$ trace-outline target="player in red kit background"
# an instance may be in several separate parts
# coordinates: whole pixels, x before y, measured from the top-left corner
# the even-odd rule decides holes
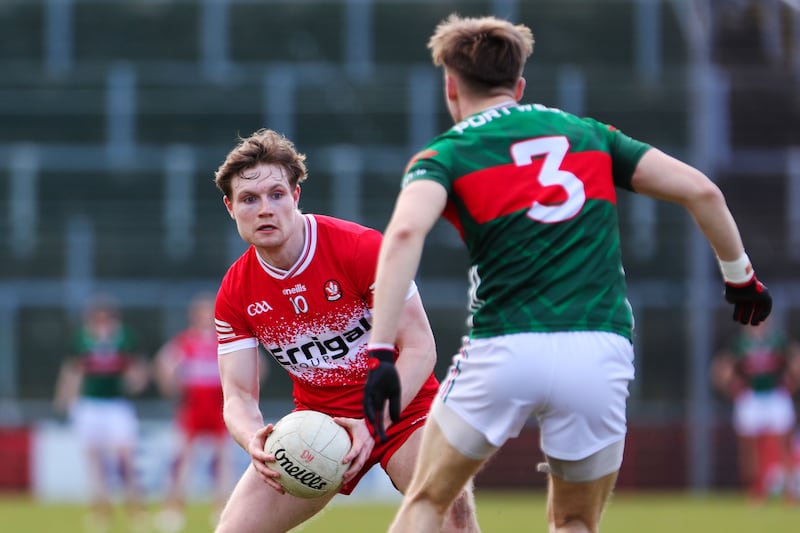
[[[215,295],[202,293],[193,297],[188,310],[188,326],[173,337],[158,352],[155,359],[156,379],[163,396],[180,398],[175,416],[181,439],[163,512],[158,516],[157,523],[163,531],[179,531],[184,523],[185,492],[191,457],[199,439],[206,439],[213,447],[214,485],[214,502],[220,511],[227,496],[230,476],[230,462],[226,455],[226,449],[230,441],[222,414],[223,396],[217,360],[217,338],[214,323]]]
[[[257,351],[259,344],[291,375],[296,410],[309,409],[327,413],[348,430],[354,443],[344,462],[352,461],[339,492],[349,494],[368,469],[379,462],[401,493],[409,484],[416,459],[423,425],[439,384],[433,374],[435,342],[415,284],[408,288],[397,340],[397,368],[403,385],[399,421],[385,429],[379,422],[371,429],[362,416],[363,389],[368,370],[366,348],[370,336],[372,293],[381,234],[373,229],[330,217],[299,212],[300,183],[306,179],[305,156],[297,152],[292,142],[272,130],[260,130],[234,147],[216,173],[216,184],[224,195],[224,203],[242,238],[252,245],[229,269],[218,290],[215,315],[219,344],[219,365],[225,397],[224,418],[232,437],[251,455],[252,462],[236,486],[222,514],[217,532],[286,532],[319,512],[336,494],[305,500],[285,493],[277,481],[278,473],[269,467],[276,459],[262,448],[274,425],[265,424],[258,404],[259,392]],[[470,488],[463,490],[448,514],[445,531],[478,531]],[[377,443],[372,432],[382,437]]]

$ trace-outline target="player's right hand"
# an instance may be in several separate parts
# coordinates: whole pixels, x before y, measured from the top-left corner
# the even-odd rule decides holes
[[[369,429],[367,421],[363,418],[359,419],[340,417],[334,417],[334,421],[345,428],[350,435],[352,442],[351,448],[343,458],[342,463],[349,463],[349,467],[343,476],[343,483],[347,483],[360,472],[370,455],[375,445],[375,441]]]
[[[247,452],[251,457],[251,461],[256,471],[262,480],[280,493],[285,493],[284,489],[277,480],[280,475],[280,473],[268,467],[268,463],[275,462],[275,457],[264,450],[266,440],[268,436],[274,429],[274,424],[268,424],[254,433],[249,442]]]
[[[378,438],[384,443],[387,439],[384,426],[384,418],[385,406],[388,401],[390,418],[395,424],[400,418],[400,401],[401,391],[399,375],[394,364],[396,351],[387,349],[369,349],[368,354],[368,361],[369,369],[364,390],[364,407],[365,417],[374,430]]]
[[[772,298],[768,291],[766,286],[762,283],[754,275],[749,281],[741,284],[736,284],[728,282],[725,283],[725,300],[734,305],[733,316],[733,320],[743,324],[757,325],[765,320],[771,312],[772,306]]]

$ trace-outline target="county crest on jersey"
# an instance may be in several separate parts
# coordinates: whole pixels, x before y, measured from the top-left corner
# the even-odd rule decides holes
[[[443,215],[459,232],[470,254],[470,303],[472,336],[487,337],[514,333],[583,330],[611,331],[632,338],[633,315],[627,300],[620,250],[615,187],[630,189],[631,177],[638,161],[649,146],[628,137],[613,127],[536,104],[523,106],[512,102],[473,114],[433,140],[408,164],[402,185],[421,179],[437,181],[448,191],[448,201]]]
[[[260,343],[290,375],[294,383],[295,402],[301,406],[341,416],[361,418],[363,414],[362,391],[367,372],[366,345],[371,327],[372,294],[378,254],[382,237],[379,232],[350,222],[319,215],[304,215],[306,237],[303,251],[297,262],[288,270],[277,269],[260,259],[252,246],[231,267],[222,281],[216,304],[216,318],[220,356]]]

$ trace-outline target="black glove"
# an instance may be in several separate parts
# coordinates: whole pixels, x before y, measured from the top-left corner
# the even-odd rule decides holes
[[[733,320],[743,324],[747,324],[756,325],[765,320],[771,312],[772,306],[772,299],[765,285],[759,281],[754,275],[751,280],[743,284],[734,284],[727,282],[725,284],[725,299],[730,303],[734,304]]]
[[[374,432],[381,442],[385,442],[387,439],[384,427],[384,408],[387,401],[389,402],[389,414],[392,422],[397,423],[400,418],[400,401],[401,391],[399,375],[395,366],[395,351],[388,349],[370,349],[368,353],[368,366],[369,370],[364,389],[364,411],[367,421],[373,428]]]

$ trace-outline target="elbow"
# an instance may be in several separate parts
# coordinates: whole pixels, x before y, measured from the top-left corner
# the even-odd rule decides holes
[[[726,201],[722,192],[718,186],[708,178],[700,180],[696,180],[696,185],[688,191],[690,193],[685,197],[684,205],[689,209],[693,211],[697,209],[706,209],[710,206],[717,206],[722,207],[726,206]]]
[[[412,345],[399,345],[398,349],[400,353],[400,357],[404,360],[406,364],[413,366],[420,373],[429,373],[434,371],[437,356],[435,344],[431,343],[416,343]]]
[[[412,224],[407,223],[397,224],[396,223],[391,225],[387,229],[384,239],[399,245],[403,246],[407,244],[424,240],[425,232]]]
[[[414,356],[416,359],[415,365],[422,369],[433,370],[436,360],[435,346],[427,343],[414,346],[409,352],[415,354]]]
[[[427,368],[433,373],[437,359],[437,355],[435,343],[432,340],[428,345],[424,347],[422,351],[424,358],[422,362],[426,368]]]

